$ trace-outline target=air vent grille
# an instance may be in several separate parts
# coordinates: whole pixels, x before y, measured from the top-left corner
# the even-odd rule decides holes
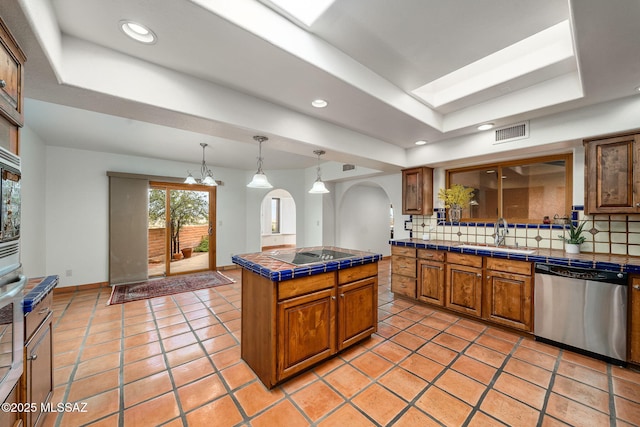
[[[1,246],[0,249],[0,258],[2,258],[10,256],[18,253],[19,251],[19,245],[18,241],[17,241]]]
[[[343,164],[343,172],[346,171],[354,170],[355,169],[355,165],[351,164]]]
[[[529,121],[519,123],[496,129],[495,132],[495,140],[494,144],[496,144],[508,142],[528,138],[529,136]]]

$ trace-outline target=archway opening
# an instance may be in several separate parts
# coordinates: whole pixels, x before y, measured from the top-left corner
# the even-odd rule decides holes
[[[288,191],[281,189],[277,189],[269,192],[264,198],[261,205],[261,251],[285,248],[291,248],[296,247],[296,205],[294,199]]]

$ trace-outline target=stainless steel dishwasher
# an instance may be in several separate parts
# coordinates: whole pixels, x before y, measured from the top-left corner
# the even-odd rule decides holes
[[[627,361],[627,339],[626,335],[628,278],[626,273],[571,267],[542,263],[535,263],[535,283],[534,334],[537,340],[573,350],[579,351],[604,360],[619,364]]]

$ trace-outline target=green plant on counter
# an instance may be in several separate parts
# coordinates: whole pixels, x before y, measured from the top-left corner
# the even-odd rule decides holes
[[[569,225],[568,232],[567,236],[561,235],[558,236],[564,239],[567,243],[580,245],[587,239],[581,235],[583,231],[583,228],[587,221],[582,222],[575,226],[573,221],[571,221],[567,224]]]
[[[468,205],[472,199],[473,195],[474,189],[470,187],[468,188],[460,184],[454,184],[451,188],[447,189],[443,189],[441,188],[438,192],[438,198],[443,201],[445,208],[449,208],[453,206],[464,207]]]

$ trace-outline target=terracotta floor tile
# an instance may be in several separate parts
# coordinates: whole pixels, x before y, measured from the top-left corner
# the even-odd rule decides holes
[[[230,396],[226,395],[219,399],[209,403],[191,412],[187,413],[186,418],[189,426],[231,427],[239,424],[243,419],[243,417]]]
[[[196,336],[191,332],[181,334],[162,339],[163,348],[164,346],[165,351],[169,352],[176,349],[185,347],[192,344],[196,343],[198,341]]]
[[[543,368],[550,371],[554,369],[557,359],[545,353],[540,352],[523,346],[519,346],[514,353],[514,357],[515,357],[524,361]]]
[[[476,329],[471,329],[461,326],[460,324],[456,323],[447,328],[445,332],[451,335],[453,335],[468,341],[473,341],[482,333]]]
[[[535,385],[529,382],[505,372],[503,372],[494,383],[493,388],[513,398],[529,405],[539,410],[543,408],[546,393],[546,389]]]
[[[250,384],[247,386],[238,390],[233,393],[247,415],[251,417],[257,413],[262,411],[279,401],[285,396],[279,389],[267,390],[262,383],[256,382]]]
[[[251,427],[268,427],[279,426],[302,427],[308,427],[309,423],[305,417],[293,405],[290,401],[283,401],[251,420]]]
[[[419,337],[425,340],[429,340],[436,336],[440,331],[422,324],[421,323],[417,323],[412,326],[406,329],[406,331]]]
[[[523,361],[516,359],[510,359],[504,368],[504,371],[544,388],[548,387],[551,379],[551,372]]]
[[[370,379],[352,366],[347,364],[340,367],[326,376],[324,380],[337,390],[340,393],[347,398],[350,398],[358,392],[364,389],[370,383]]]
[[[459,352],[465,349],[470,343],[469,341],[460,338],[446,333],[441,333],[432,339],[431,342],[437,343],[450,349]]]
[[[522,339],[520,335],[500,329],[493,327],[489,327],[485,330],[485,334],[513,343],[516,343]]]
[[[318,380],[319,378],[315,371],[311,370],[299,374],[281,384],[274,389],[279,389],[290,395],[312,383]]]
[[[379,345],[372,350],[375,353],[394,363],[398,363],[409,355],[411,351],[404,347],[394,342],[390,341],[386,341]]]
[[[401,331],[401,329],[383,322],[378,323],[378,329],[377,334],[385,338],[389,338]]]
[[[218,324],[211,325],[203,328],[197,329],[195,332],[198,337],[201,341],[204,341],[227,333],[227,331],[223,324],[218,323]]]
[[[406,404],[403,400],[399,398],[384,388],[377,384],[372,385],[356,396],[352,399],[352,403],[359,408],[370,417],[374,419],[379,425],[386,425],[398,414],[405,408]]]
[[[373,422],[367,418],[358,410],[349,404],[344,405],[316,425],[319,427],[370,427],[374,426]]]
[[[435,383],[438,387],[472,406],[476,406],[481,396],[484,392],[486,388],[484,385],[472,379],[453,370],[447,370],[441,375]]]
[[[413,322],[418,322],[426,317],[426,315],[412,311],[411,309],[407,309],[402,311],[397,314],[402,317],[412,321]]]
[[[166,358],[170,367],[174,367],[190,361],[198,359],[207,355],[202,348],[199,343],[194,343],[181,348],[170,351],[165,352]]]
[[[431,381],[446,368],[438,363],[418,354],[412,354],[400,364],[401,367],[414,374],[417,375],[427,381]]]
[[[102,332],[95,334],[88,335],[85,341],[85,345],[89,346],[109,341],[120,339],[122,335],[122,330],[110,330],[108,331]]]
[[[549,355],[555,358],[559,355],[561,350],[557,347],[544,343],[536,341],[531,338],[524,338],[520,343],[520,347],[526,347]]]
[[[633,383],[640,385],[640,371],[636,371],[616,366],[611,366],[611,373],[614,378],[620,378]]]
[[[118,412],[119,408],[119,400],[120,392],[118,388],[110,391],[88,398],[83,401],[86,405],[87,412],[67,412],[62,414],[60,426],[80,426],[114,413]],[[63,399],[58,402],[64,402]],[[54,414],[48,414],[49,417]]]
[[[111,353],[106,355],[98,357],[79,363],[74,378],[78,379],[93,375],[111,369],[116,368],[120,366],[120,353]]]
[[[507,426],[507,425],[492,417],[480,411],[479,411],[474,414],[472,418],[469,422],[465,427],[490,427]],[[511,425],[507,427],[512,427]]]
[[[378,383],[383,385],[407,401],[411,401],[423,390],[427,387],[428,383],[419,377],[399,367],[395,367],[390,371],[378,380]]]
[[[604,374],[574,363],[562,360],[558,368],[557,372],[562,375],[584,383],[588,384],[606,391],[608,391],[608,377]]]
[[[183,322],[177,324],[173,324],[169,326],[159,328],[159,334],[162,339],[164,339],[191,331],[191,327],[188,323],[183,321]]]
[[[440,319],[449,323],[453,323],[459,321],[461,318],[455,315],[442,311],[435,311],[432,315],[433,319],[434,318]]]
[[[432,342],[429,342],[419,349],[418,353],[438,362],[443,365],[449,365],[454,358],[458,356],[458,352],[449,349],[441,346]]]
[[[555,393],[551,393],[547,405],[547,414],[556,418],[573,426],[610,426],[609,415],[608,415],[568,399]]]
[[[345,364],[345,361],[339,357],[334,357],[329,359],[314,367],[313,370],[317,375],[322,377],[326,375],[330,372]]]
[[[417,336],[411,333],[403,331],[398,334],[390,338],[390,340],[396,343],[401,345],[406,348],[413,351],[424,345],[428,341],[425,339]],[[422,324],[418,326],[423,326]]]
[[[432,386],[416,401],[415,405],[432,416],[439,421],[448,426],[462,426],[464,422],[471,412],[472,407],[460,400],[437,388]]]
[[[485,333],[479,337],[475,342],[476,343],[505,354],[509,354],[513,349],[515,345],[513,342],[506,341],[487,334]]]
[[[609,393],[603,391],[599,389],[577,381],[558,375],[555,378],[552,391],[576,401],[582,404],[608,414],[609,412]]]
[[[404,329],[409,327],[413,325],[415,322],[411,320],[405,318],[398,315],[395,315],[384,319],[383,323],[391,325],[396,327],[400,329]]]
[[[464,354],[475,359],[494,367],[499,368],[504,362],[506,358],[504,354],[480,345],[473,344],[464,351]]]
[[[158,341],[155,341],[139,346],[127,349],[124,352],[124,363],[126,364],[160,354],[162,353],[162,349]]]
[[[607,364],[600,360],[589,357],[576,353],[569,351],[564,351],[562,354],[562,359],[569,362],[598,371],[599,372],[605,374],[607,373]]]
[[[441,425],[426,415],[426,414],[414,407],[410,407],[405,413],[401,415],[397,421],[393,425],[393,427],[437,427]]]
[[[214,363],[217,369],[221,370],[227,367],[239,362],[240,358],[240,345],[235,346],[219,352],[210,356]]]
[[[489,384],[493,378],[497,370],[497,369],[467,356],[461,355],[451,366],[451,368],[484,384]]]
[[[640,402],[640,384],[623,379],[615,377],[612,378],[613,384],[613,390],[615,394],[631,401]]]
[[[128,427],[145,426],[160,425],[179,416],[180,412],[173,391],[165,394],[148,401],[143,402],[124,411],[124,424]]]
[[[170,391],[173,389],[170,377],[167,372],[164,371],[153,375],[148,376],[133,382],[124,385],[124,400],[125,408],[133,406],[141,402],[160,395]]]
[[[149,331],[138,333],[134,335],[129,336],[124,339],[124,348],[131,348],[146,344],[154,341],[158,341],[159,339],[157,332],[155,331]]]
[[[88,427],[111,427],[119,425],[119,421],[121,416],[120,413],[117,413],[107,417],[91,423],[86,426]],[[40,427],[47,427],[46,423]],[[165,425],[164,427],[170,427]]]
[[[59,341],[55,338],[55,333],[54,336],[54,354],[66,353],[70,351],[77,351],[82,345],[84,340],[84,336],[79,337],[71,340]]]
[[[101,373],[81,379],[73,381],[69,389],[68,401],[72,402],[84,400],[89,397],[117,388],[119,385],[120,374],[119,369],[113,369]]]
[[[480,408],[482,411],[494,417],[511,426],[533,426],[537,423],[540,412],[520,402],[494,390],[490,390],[486,397],[484,398]]]
[[[316,381],[291,395],[292,399],[302,411],[311,421],[315,422],[345,402],[345,400],[332,390],[328,385],[321,381]]]
[[[183,410],[187,412],[200,406],[225,394],[226,394],[226,389],[218,374],[213,374],[200,379],[187,385],[183,386],[178,389],[178,393]]]
[[[227,333],[207,340],[202,342],[205,349],[210,355],[217,352],[234,346],[239,345],[239,343],[232,335]]]
[[[381,357],[371,352],[367,352],[358,357],[350,362],[354,366],[371,378],[377,378],[390,369],[393,365],[392,363]]]
[[[125,384],[150,375],[166,370],[166,366],[163,355],[157,355],[131,363],[124,366],[123,374],[124,382]]]
[[[237,388],[257,379],[258,378],[251,368],[244,363],[239,363],[221,371],[221,374],[231,390],[235,390]],[[194,361],[182,366],[185,366],[194,363],[205,363],[205,362],[211,366],[209,360],[206,358],[202,358],[203,362]],[[190,368],[186,368],[185,373],[192,369]]]
[[[617,396],[614,398],[614,402],[616,411],[616,417],[620,419],[630,423],[635,426],[638,425],[638,420],[640,420],[640,404],[635,402],[630,401],[626,399]]]

